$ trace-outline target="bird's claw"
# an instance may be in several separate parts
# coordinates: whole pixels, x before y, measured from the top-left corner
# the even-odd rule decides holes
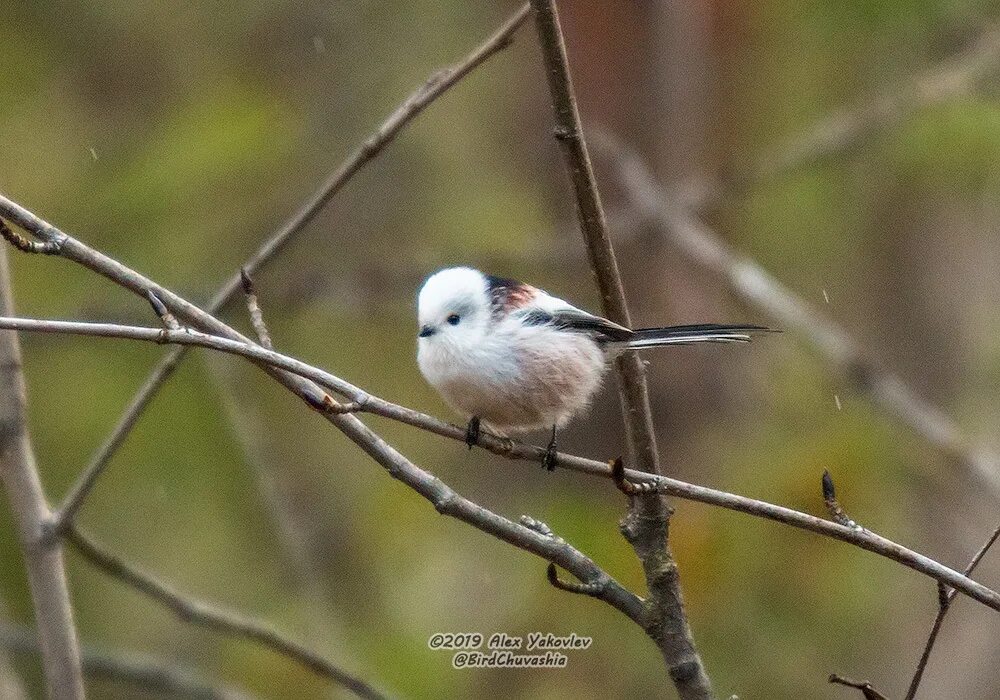
[[[480,427],[480,419],[474,415],[468,422],[466,431],[465,442],[469,450],[478,444],[481,432]]]
[[[550,442],[547,447],[542,463],[543,467],[550,472],[554,471],[558,463],[558,456],[555,442]]]

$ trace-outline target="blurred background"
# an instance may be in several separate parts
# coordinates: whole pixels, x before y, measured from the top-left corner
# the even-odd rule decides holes
[[[186,360],[115,459],[81,514],[81,522],[109,546],[187,592],[267,620],[388,693],[405,697],[674,697],[657,651],[639,629],[607,605],[550,588],[541,561],[438,514],[275,384],[235,359],[198,352]],[[432,72],[463,57],[516,9],[515,3],[276,0],[170,3],[141,0],[8,0],[0,4],[5,59],[0,71],[0,190],[47,220],[195,301],[204,301],[375,127]],[[556,142],[540,55],[529,23],[513,44],[437,102],[346,188],[256,282],[276,346],[394,401],[454,420],[415,368],[414,294],[424,275],[459,262],[536,284],[599,311]],[[1000,108],[993,74],[876,132],[835,157],[808,163],[722,201],[704,216],[719,233],[857,338],[867,354],[951,415],[978,444],[998,446],[997,396],[1000,391]],[[560,3],[584,124],[616,135],[640,152],[671,194],[744,168],[843,104],[861,104],[964,50],[995,21],[995,3],[970,0],[564,2]],[[794,332],[742,347],[692,347],[647,354],[654,415],[664,466],[680,478],[821,514],[820,474],[829,468],[850,516],[872,529],[960,569],[1000,518],[997,496],[859,393]],[[678,501],[671,531],[694,635],[719,695],[746,698],[856,697],[857,692],[825,683],[830,672],[868,679],[893,698],[902,696],[936,610],[936,588],[927,578],[855,548],[736,513]],[[616,527],[626,503],[607,483],[504,459],[377,418],[364,418],[393,444],[462,493],[511,518],[526,513],[549,524],[633,590],[643,592],[641,569]],[[94,339],[24,336],[33,437],[48,495],[59,500],[164,349]],[[170,658],[264,698],[340,697],[345,694],[274,654],[190,626],[69,554],[74,608],[85,643]],[[731,295],[723,281],[692,265],[633,216],[605,159],[596,159],[635,323],[775,322]],[[22,315],[153,324],[145,303],[66,261],[13,254],[16,302]],[[948,619],[924,682],[923,697],[1000,697],[1000,618],[961,596]],[[429,635],[440,631],[580,633],[595,640],[562,671],[451,670],[449,654],[427,649]],[[589,414],[564,432],[560,447],[603,460],[622,452],[621,421],[613,379]],[[31,607],[9,512],[0,508],[0,596],[9,619],[30,624]],[[37,661],[18,655],[13,664],[31,698],[43,693]],[[93,697],[154,697],[118,683],[91,681]],[[1000,556],[990,556],[977,574],[986,584],[1000,580]],[[247,329],[239,303],[224,316]]]

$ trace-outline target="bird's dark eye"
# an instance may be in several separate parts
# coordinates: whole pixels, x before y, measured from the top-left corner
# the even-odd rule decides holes
[[[461,319],[458,314],[451,314],[445,319],[448,324],[453,326],[458,325]]]

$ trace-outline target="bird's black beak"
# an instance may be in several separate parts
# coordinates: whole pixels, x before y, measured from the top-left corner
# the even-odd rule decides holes
[[[420,328],[418,335],[418,337],[423,338],[429,337],[435,334],[437,332],[432,326],[426,325]]]

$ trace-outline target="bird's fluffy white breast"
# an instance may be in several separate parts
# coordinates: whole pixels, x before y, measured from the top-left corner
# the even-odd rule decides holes
[[[567,333],[550,326],[526,326],[517,318],[506,318],[486,334],[467,344],[451,339],[421,348],[419,359],[422,372],[452,407],[466,416],[479,415],[491,428],[504,432],[546,427],[563,422],[586,406],[600,385],[605,363],[603,352],[591,338],[584,334]]]

